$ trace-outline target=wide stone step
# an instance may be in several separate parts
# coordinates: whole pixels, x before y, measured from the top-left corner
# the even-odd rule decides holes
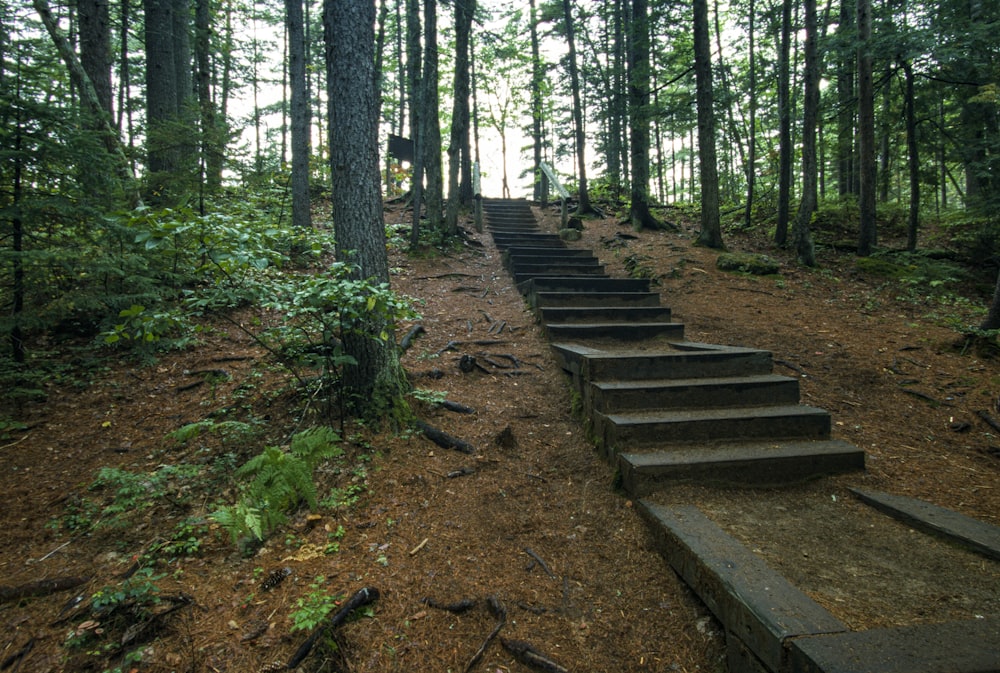
[[[499,250],[504,250],[509,247],[530,245],[536,247],[555,247],[560,248],[565,247],[565,243],[557,234],[543,233],[524,233],[520,234],[493,234],[494,241]]]
[[[593,430],[598,439],[603,438],[603,446],[606,453],[610,450],[621,451],[644,447],[664,448],[672,444],[683,446],[698,442],[757,441],[792,439],[826,440],[830,438],[831,422],[830,414],[823,409],[802,405],[775,405],[777,406],[712,409],[660,410],[639,412],[602,414],[595,411],[591,418]]]
[[[657,305],[641,306],[623,305],[616,303],[611,305],[573,306],[562,306],[542,305],[537,309],[542,323],[548,325],[569,323],[573,324],[599,322],[671,322],[671,308]]]
[[[583,266],[564,266],[560,265],[547,268],[516,272],[512,274],[515,282],[519,287],[535,279],[554,278],[585,278],[590,279],[607,278],[603,267]]]
[[[799,380],[794,378],[772,374],[714,378],[673,379],[634,381],[592,381],[589,399],[593,409],[605,414],[633,410],[697,408],[721,408],[772,405],[794,405],[800,401]]]
[[[544,328],[552,340],[569,341],[607,340],[625,342],[633,342],[651,339],[683,340],[684,328],[683,323],[663,322],[627,322],[615,321],[613,322],[567,323],[544,324]]]
[[[725,627],[731,671],[762,670],[741,667],[734,659],[743,645],[763,664],[764,670],[800,673],[821,669],[790,669],[788,665],[789,642],[807,637],[849,632],[847,626],[789,582],[693,506],[667,507],[640,499],[637,509],[649,523],[655,545],[674,570],[692,589]],[[875,672],[881,669],[861,669]]]
[[[743,442],[732,444],[696,446],[666,451],[618,453],[617,460],[623,489],[635,497],[643,497],[671,482],[686,481],[744,486],[772,486],[802,481],[826,475],[861,470],[865,468],[865,453],[849,443],[838,440],[815,440],[810,441],[760,442]]]
[[[554,250],[551,248],[539,248],[527,246],[513,246],[505,249],[505,253],[510,259],[527,260],[540,258],[545,259],[550,259],[554,257],[561,258],[576,258],[598,260],[589,249],[567,247]]]
[[[572,258],[566,259],[550,259],[546,261],[524,261],[519,258],[509,263],[509,271],[516,276],[549,276],[574,275],[582,273],[593,274],[605,274],[605,267],[596,260],[576,259]]]
[[[713,378],[772,374],[773,360],[771,353],[763,350],[681,341],[671,344],[672,350],[643,351],[634,349],[609,351],[580,344],[554,343],[552,347],[561,366],[574,377],[587,382],[610,381],[630,381],[667,379]]]
[[[532,295],[535,308],[562,307],[625,307],[654,307],[660,305],[660,294],[656,292],[588,292],[558,291],[552,292],[542,291]]]

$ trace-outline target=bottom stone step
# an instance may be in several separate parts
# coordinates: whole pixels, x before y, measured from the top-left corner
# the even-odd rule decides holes
[[[618,464],[624,490],[636,497],[644,497],[665,482],[696,480],[707,483],[765,486],[791,483],[825,475],[865,469],[865,454],[861,449],[840,440],[757,443],[747,443],[719,446],[700,446],[676,450],[645,453],[622,453],[618,455]]]

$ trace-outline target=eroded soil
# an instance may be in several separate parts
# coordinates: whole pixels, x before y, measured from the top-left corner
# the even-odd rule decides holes
[[[27,430],[13,433],[0,450],[0,486],[8,495],[1,510],[0,587],[61,578],[90,578],[72,590],[0,602],[0,660],[33,645],[11,668],[23,671],[255,671],[290,658],[307,634],[290,630],[298,602],[316,594],[350,595],[365,585],[380,589],[371,612],[336,631],[337,647],[314,651],[300,667],[307,671],[461,671],[497,624],[484,599],[494,595],[508,610],[502,638],[526,641],[570,671],[721,671],[724,643],[718,627],[655,552],[629,498],[614,489],[614,473],[590,448],[539,328],[516,292],[488,235],[475,235],[462,251],[425,257],[394,256],[394,289],[418,299],[425,331],[403,358],[416,386],[475,409],[464,415],[414,400],[423,420],[477,447],[475,457],[440,448],[419,435],[346,426],[345,459],[320,471],[321,494],[336,486],[357,501],[296,518],[248,556],[204,517],[213,505],[236,498],[229,472],[258,449],[195,442],[180,446],[164,437],[182,425],[210,417],[262,420],[262,432],[273,443],[285,442],[300,417],[308,417],[287,377],[242,331],[220,320],[195,349],[164,355],[152,366],[115,359],[87,385],[51,381],[46,402],[21,410]],[[898,284],[857,270],[853,257],[824,250],[817,270],[807,270],[752,237],[731,237],[732,249],[764,250],[783,263],[780,278],[743,276],[717,271],[714,252],[691,246],[692,230],[636,234],[610,219],[587,221],[583,241],[620,277],[635,263],[648,269],[691,340],[771,349],[781,372],[802,377],[803,401],[833,412],[836,436],[860,445],[868,454],[868,471],[781,490],[731,491],[683,485],[656,498],[693,503],[854,628],[967,618],[1000,612],[998,565],[888,521],[851,499],[847,487],[862,486],[922,498],[994,524],[1000,517],[997,483],[999,439],[978,412],[999,416],[1000,362],[972,349],[956,348],[957,333],[938,325],[941,305],[902,291]],[[73,529],[66,525],[85,500],[109,496],[88,489],[101,466],[145,472],[180,463],[202,464],[219,476],[215,492],[189,499],[180,480],[142,512]],[[123,645],[129,626],[86,609],[88,598],[103,587],[118,587],[137,560],[152,565],[162,600],[156,611],[176,608]],[[531,671],[494,641],[474,670]],[[174,539],[186,521],[199,541],[199,548],[148,556],[155,543]],[[475,606],[460,615],[424,603],[426,597],[443,604],[474,598]],[[286,566],[292,575],[269,591],[261,586],[270,571]],[[474,356],[481,367],[465,374],[457,367],[462,354]],[[543,227],[555,227],[556,212],[545,211]],[[65,607],[76,594],[86,598],[80,608]],[[403,221],[403,214],[388,210],[387,222]]]

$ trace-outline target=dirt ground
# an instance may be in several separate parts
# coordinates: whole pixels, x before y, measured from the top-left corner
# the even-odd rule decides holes
[[[207,417],[261,420],[272,442],[285,441],[305,412],[284,373],[241,331],[220,322],[192,350],[164,355],[152,366],[114,359],[85,386],[72,379],[51,381],[47,401],[20,411],[26,429],[11,432],[0,449],[0,488],[8,494],[0,514],[0,661],[19,671],[263,671],[272,662],[287,662],[308,634],[292,630],[294,613],[316,596],[348,596],[365,586],[380,590],[369,611],[341,627],[299,667],[304,671],[464,671],[498,622],[486,598],[502,603],[507,619],[474,671],[535,671],[511,654],[521,640],[569,671],[723,671],[724,639],[717,624],[656,553],[630,499],[614,489],[614,473],[589,447],[543,336],[510,280],[488,235],[474,235],[468,247],[445,255],[393,256],[395,290],[417,299],[424,330],[403,358],[423,401],[412,402],[424,421],[475,446],[475,456],[444,449],[413,433],[347,426],[344,460],[319,472],[322,493],[335,486],[354,497],[338,506],[300,514],[258,550],[243,554],[205,514],[235,494],[212,443],[178,446],[166,433]],[[846,487],[861,486],[920,498],[999,524],[1000,438],[977,412],[999,417],[1000,362],[972,349],[955,348],[958,334],[939,325],[940,305],[904,294],[897,283],[858,270],[852,256],[822,249],[819,269],[805,270],[755,237],[730,235],[730,248],[765,252],[782,262],[780,277],[753,277],[717,271],[714,252],[692,246],[692,230],[635,234],[611,218],[586,222],[583,241],[619,276],[637,263],[648,269],[691,340],[771,349],[782,373],[801,376],[804,402],[832,411],[836,435],[866,449],[868,471],[777,491],[721,490],[686,485],[655,496],[660,501],[693,502],[854,629],[1000,614],[999,566],[877,516],[851,498]],[[90,488],[102,466],[145,472],[184,462],[220,469],[217,492],[192,494],[177,477],[147,510],[121,513],[122,525],[70,525],[89,501],[107,502],[108,492]],[[95,612],[91,596],[107,587],[126,587],[131,597],[148,598],[140,579],[122,580],[138,563],[151,567],[160,599],[148,614]],[[81,584],[42,596],[17,596],[14,588],[77,577]],[[433,390],[475,411],[455,414],[431,403]],[[197,539],[172,553],[148,554],[159,542]],[[268,591],[264,580],[286,566],[292,573]],[[463,374],[458,365],[462,355],[473,355],[481,367]],[[455,613],[445,608],[468,599],[472,608]],[[546,210],[542,226],[555,227],[555,211]],[[402,222],[403,214],[388,210],[387,222]],[[226,370],[207,382],[200,372]]]

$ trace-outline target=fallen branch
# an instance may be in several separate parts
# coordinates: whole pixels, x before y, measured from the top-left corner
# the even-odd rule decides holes
[[[546,655],[541,653],[528,643],[524,641],[511,640],[509,641],[501,638],[501,645],[520,662],[533,668],[550,673],[568,673],[568,669],[555,662]]]
[[[534,559],[549,576],[556,579],[556,576],[541,557],[529,547],[526,547],[524,550],[528,555]]]
[[[36,641],[34,636],[27,641],[25,645],[4,659],[0,663],[0,670],[5,670],[11,667],[16,663],[22,661],[33,648]]]
[[[285,665],[288,670],[296,668],[308,655],[318,639],[329,629],[338,627],[355,609],[373,602],[380,597],[379,589],[372,587],[365,587],[356,592],[327,623],[320,626],[298,649]]]
[[[450,479],[470,475],[475,473],[475,469],[470,467],[464,467],[459,469],[448,472],[445,476]]]
[[[422,421],[416,420],[416,427],[430,440],[442,448],[454,450],[467,454],[475,454],[477,449],[463,440],[453,437],[442,431]]]
[[[441,603],[430,597],[425,597],[422,602],[432,608],[447,611],[456,614],[461,614],[476,606],[476,602],[474,599],[465,599],[452,603]]]
[[[901,390],[906,393],[924,400],[928,401],[933,404],[941,404],[938,400],[931,396],[925,393],[915,390],[903,387],[900,387]]]
[[[74,588],[89,581],[91,577],[61,577],[37,581],[17,586],[0,586],[0,602],[12,600],[17,600],[28,597],[39,597]]]
[[[793,370],[800,374],[801,376],[806,377],[807,373],[799,366],[785,360],[778,359],[774,361],[774,364],[783,366]]]
[[[506,623],[507,614],[504,606],[494,595],[487,598],[487,605],[491,613],[497,618],[498,622],[492,631],[488,635],[469,661],[464,670],[464,673],[469,673],[478,663],[482,658],[486,650],[490,644],[497,636]]]
[[[999,432],[1000,432],[1000,422],[991,417],[991,415],[984,410],[980,410],[975,412],[977,416],[990,426],[990,427]]]
[[[399,347],[404,352],[410,348],[415,338],[420,334],[426,332],[425,328],[420,324],[416,324],[411,327],[401,341]]]
[[[449,400],[443,400],[440,404],[441,407],[449,411],[457,413],[470,414],[475,413],[475,409]]]

